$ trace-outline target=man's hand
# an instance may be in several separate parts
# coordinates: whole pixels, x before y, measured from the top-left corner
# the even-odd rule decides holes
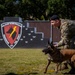
[[[55,43],[54,47],[58,47],[57,43],[56,45]]]

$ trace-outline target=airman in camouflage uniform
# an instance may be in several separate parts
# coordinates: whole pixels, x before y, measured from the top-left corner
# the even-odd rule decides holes
[[[60,29],[61,33],[61,39],[56,46],[58,47],[63,46],[64,49],[69,48],[73,48],[71,47],[75,48],[73,46],[75,45],[72,46],[72,42],[74,44],[75,32],[75,22],[71,20],[63,19],[58,19],[60,18],[56,15],[53,15],[51,18],[51,25],[56,27],[56,28]]]
[[[74,46],[75,40],[75,22],[70,20],[64,20],[64,23],[63,20],[61,18],[61,23],[60,27],[57,28],[60,29],[61,33],[61,39],[58,43],[57,46],[60,47],[58,46],[63,46],[64,49],[69,48],[75,49],[75,44]]]
[[[74,46],[75,42],[75,22],[70,20],[66,20],[60,19],[59,18],[57,15],[53,15],[50,19],[50,21],[51,25],[59,29],[60,29],[61,33],[61,40],[58,42],[59,43],[54,46],[58,47],[63,46],[64,50],[65,49],[67,48],[70,49],[68,48],[75,49],[75,44]],[[67,62],[64,63],[64,68],[62,69],[67,69],[68,67],[67,66]],[[71,67],[72,67],[72,66],[71,65]]]

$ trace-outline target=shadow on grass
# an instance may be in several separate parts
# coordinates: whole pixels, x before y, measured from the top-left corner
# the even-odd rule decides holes
[[[35,72],[31,72],[29,73],[25,73],[22,75],[37,75],[39,73]],[[20,74],[10,73],[8,73],[6,74],[4,75],[18,75]]]
[[[68,72],[62,74],[67,75],[69,74],[70,75],[75,75],[75,69],[72,69]]]
[[[28,75],[37,75],[39,73],[35,72],[30,72],[32,73],[28,73]]]
[[[75,75],[75,73],[63,73],[63,75]]]
[[[40,73],[35,72],[31,72],[29,73],[25,73],[21,75],[38,75]],[[74,73],[72,72],[73,73],[67,72],[61,74],[66,75],[75,75],[75,71]],[[49,73],[44,74],[47,75],[60,75],[57,73],[51,73],[53,74]],[[6,74],[4,75],[18,75],[20,74],[10,73],[8,73]]]
[[[17,75],[19,74],[11,73],[9,73],[7,74],[4,75]]]

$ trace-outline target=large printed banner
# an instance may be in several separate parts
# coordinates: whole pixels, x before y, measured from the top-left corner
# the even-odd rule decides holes
[[[37,27],[36,26],[32,27],[30,25],[31,22],[29,21],[22,21],[22,18],[18,17],[5,17],[3,21],[0,21],[0,29],[1,27],[0,34],[0,48],[8,48],[9,46],[10,49],[17,48],[41,48],[45,46],[48,39],[49,38],[45,38],[44,36],[44,33],[42,32],[37,31]],[[38,26],[40,26],[39,24]]]
[[[5,42],[8,46],[8,47],[12,48],[11,49],[15,47],[19,40],[22,34],[22,24],[18,22],[5,22],[1,24],[1,31],[3,38]]]

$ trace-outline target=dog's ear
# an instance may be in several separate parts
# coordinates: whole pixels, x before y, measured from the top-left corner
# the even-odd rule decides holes
[[[50,42],[48,39],[48,45],[53,46],[53,41]]]
[[[50,42],[48,39],[48,44],[53,50],[55,48],[53,44],[53,41]]]
[[[53,44],[53,41],[51,41],[50,45],[53,50],[55,48]]]
[[[53,41],[52,40],[50,44],[53,45]]]
[[[48,45],[50,45],[50,41],[48,39]]]

